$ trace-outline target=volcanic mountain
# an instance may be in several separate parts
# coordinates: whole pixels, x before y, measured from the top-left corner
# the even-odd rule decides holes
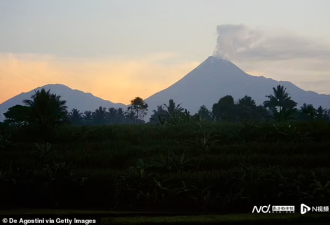
[[[86,93],[78,90],[74,90],[64,85],[60,84],[49,84],[35,89],[36,91],[43,88],[47,91],[50,89],[50,92],[61,96],[61,99],[66,100],[69,111],[74,108],[78,109],[82,112],[87,111],[85,110],[94,111],[100,106],[108,108],[112,107],[117,108],[121,107],[126,111],[126,105],[119,103],[115,103],[96,97],[90,93]],[[35,92],[34,90],[30,90],[32,91],[26,93],[22,93],[8,100],[0,105],[0,121],[4,121],[4,117],[3,113],[7,112],[8,108],[17,105],[23,105],[22,101],[26,99],[30,99]]]
[[[214,103],[218,102],[220,98],[230,94],[235,101],[247,95],[252,97],[258,105],[267,100],[266,95],[273,94],[272,88],[278,85],[282,85],[287,88],[287,91],[293,100],[297,102],[299,108],[303,103],[312,104],[315,108],[320,106],[330,109],[330,95],[317,94],[317,93],[304,90],[287,81],[277,81],[269,78],[253,76],[247,74],[228,60],[210,56],[201,64],[181,79],[169,87],[149,97],[145,100],[149,106],[148,120],[149,119],[153,109],[156,109],[158,105],[162,105],[164,103],[168,104],[169,99],[173,99],[178,104],[187,109],[192,113],[196,113],[200,106],[204,105],[211,110]]]
[[[211,110],[214,103],[218,102],[220,98],[230,94],[235,101],[247,95],[252,97],[258,105],[267,100],[266,95],[272,94],[272,88],[278,85],[282,85],[287,88],[287,91],[294,101],[298,102],[298,107],[302,106],[304,103],[311,104],[316,108],[321,106],[330,110],[330,95],[318,94],[314,92],[304,90],[287,81],[277,81],[269,78],[252,76],[244,72],[230,61],[210,56],[201,64],[181,79],[169,87],[145,99],[149,106],[148,114],[144,119],[148,121],[153,111],[159,105],[168,104],[169,100],[173,99],[176,103],[189,110],[192,114],[197,112],[200,106],[204,105]],[[110,102],[81,91],[71,89],[66,86],[58,84],[54,84],[36,88],[37,91],[43,88],[59,95],[67,102],[68,109],[76,108],[82,111],[88,110],[93,111],[100,106],[108,108],[112,107],[117,108],[122,107],[125,111],[127,107],[123,104]],[[30,99],[34,93],[34,89],[30,92],[21,94],[8,100],[0,105],[0,122],[4,119],[3,113],[7,111],[9,107],[19,104],[25,99]]]

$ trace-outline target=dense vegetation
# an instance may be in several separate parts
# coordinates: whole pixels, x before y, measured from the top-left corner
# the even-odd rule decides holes
[[[29,100],[24,101],[26,106],[13,106],[5,115],[7,119],[0,127],[0,207],[97,208],[124,210],[159,210],[163,209],[227,212],[251,212],[253,206],[271,204],[286,205],[303,203],[314,205],[327,205],[330,201],[330,139],[329,110],[306,105],[297,110],[295,102],[287,95],[285,88],[278,85],[262,106],[256,106],[253,100],[247,96],[235,103],[231,96],[225,96],[213,105],[212,112],[203,105],[197,114],[193,115],[172,100],[155,110],[150,123],[144,124],[142,120],[149,106],[140,98],[135,98],[126,112],[114,109],[107,111],[101,107],[93,113],[89,113],[89,121],[77,111],[67,112],[65,102],[59,97],[43,90],[37,93]]]

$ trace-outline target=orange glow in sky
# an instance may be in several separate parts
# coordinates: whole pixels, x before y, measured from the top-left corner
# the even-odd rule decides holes
[[[27,92],[44,85],[57,83],[65,85],[73,89],[77,89],[85,92],[89,92],[98,97],[117,103],[121,103],[128,104],[134,97],[139,96],[145,99],[153,94],[166,88],[187,74],[193,69],[198,66],[199,62],[184,62],[172,64],[165,64],[161,62],[174,56],[170,53],[149,56],[138,60],[110,59],[74,59],[70,58],[64,59],[55,58],[50,56],[22,55],[4,54],[0,55],[0,104],[5,101],[23,92]]]

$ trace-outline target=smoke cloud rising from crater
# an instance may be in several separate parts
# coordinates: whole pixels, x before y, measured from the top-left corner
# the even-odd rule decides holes
[[[272,33],[266,32],[258,28],[250,28],[242,24],[238,25],[227,24],[217,26],[217,44],[213,56],[231,60],[280,60],[303,59],[313,59],[324,60],[322,59],[330,60],[330,46],[329,44],[317,42],[298,35],[286,32],[280,33]]]

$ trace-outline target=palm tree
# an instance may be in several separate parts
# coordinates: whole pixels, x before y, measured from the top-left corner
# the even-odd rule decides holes
[[[166,111],[164,109],[162,105],[158,105],[160,106],[157,106],[157,110],[153,110],[153,114],[151,116],[149,120],[150,123],[158,123],[159,121],[159,116],[161,117],[166,115]]]
[[[110,123],[115,123],[117,119],[117,109],[116,109],[112,107],[108,109],[107,118]]]
[[[78,124],[81,122],[82,116],[83,114],[77,109],[72,109],[72,110],[69,114],[69,120],[73,122],[71,123]]]
[[[286,87],[285,89],[284,86],[279,85],[275,88],[273,88],[273,94],[266,96],[269,100],[265,101],[264,102],[264,106],[270,110],[273,114],[273,118],[277,119],[278,120],[287,120],[291,118],[292,118],[292,116],[296,111],[295,107],[297,106],[297,103],[293,101],[289,95],[286,91]]]
[[[67,113],[66,101],[59,99],[62,97],[55,94],[51,94],[49,89],[47,92],[44,88],[40,90],[34,92],[36,93],[30,97],[33,99],[29,100],[30,99],[23,100],[23,103],[31,109],[29,116],[29,121],[32,125],[36,125],[44,130],[50,130],[63,121]]]
[[[315,108],[314,109],[313,105],[304,103],[302,107],[301,106],[301,111],[308,119],[309,120],[313,121],[316,117],[317,116],[317,112]]]
[[[122,109],[121,107],[117,109],[117,123],[124,123],[125,121],[125,113],[123,109],[123,107]]]
[[[330,110],[325,109],[321,106],[319,106],[319,107],[316,111],[316,119],[320,121],[329,121],[330,117]]]
[[[106,117],[106,108],[100,106],[99,108],[95,110],[92,114],[93,118],[94,119],[96,123],[100,124],[105,123]]]
[[[177,116],[185,110],[181,107],[181,104],[176,105],[176,104],[172,98],[171,100],[170,98],[168,106],[167,104],[163,104],[166,110],[165,111],[168,117],[173,117]]]
[[[91,111],[86,111],[83,113],[83,117],[84,123],[88,123],[88,124],[92,123],[92,118],[93,120],[92,113]]]

